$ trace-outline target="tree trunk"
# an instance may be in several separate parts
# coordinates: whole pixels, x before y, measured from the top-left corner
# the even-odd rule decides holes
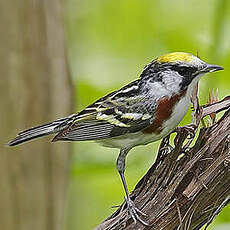
[[[144,177],[139,182],[134,190],[131,194],[132,199],[138,208],[148,216],[141,218],[151,226],[145,226],[140,223],[135,224],[129,215],[128,216],[125,203],[111,216],[96,228],[98,230],[132,229],[145,230],[178,230],[199,229],[205,224],[209,225],[222,208],[230,202],[230,96],[222,100],[222,101],[199,107],[198,103],[194,103],[196,109],[194,114],[195,124],[183,128],[177,129],[177,135],[174,140],[175,147],[169,146],[169,137],[164,138],[159,149],[157,160]],[[192,144],[197,126],[206,114],[212,118],[212,124],[208,127],[202,128],[193,146]],[[220,120],[216,123],[215,119],[216,113],[225,109],[227,110]],[[186,139],[190,133],[190,140]]]
[[[47,138],[11,148],[6,146],[7,142],[14,137],[18,131],[70,114],[72,109],[71,100],[71,83],[69,75],[64,43],[63,14],[62,0],[18,0],[12,1],[0,0],[0,76],[0,127],[1,142],[0,147],[0,175],[1,179],[0,188],[0,228],[6,230],[61,230],[63,226],[63,218],[68,172],[68,166],[70,155],[70,145],[64,143],[50,144]]]

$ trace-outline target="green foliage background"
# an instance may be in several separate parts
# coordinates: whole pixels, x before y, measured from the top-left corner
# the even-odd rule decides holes
[[[230,1],[224,0],[191,0],[187,1],[179,0],[96,0],[66,0],[66,27],[68,51],[72,77],[76,86],[76,110],[78,111],[105,94],[124,85],[137,78],[146,64],[159,55],[175,51],[183,51],[195,54],[198,52],[201,58],[210,63],[219,64],[225,67],[224,71],[212,74],[203,78],[200,85],[200,99],[204,104],[207,100],[209,90],[218,88],[220,98],[229,94],[230,62]],[[101,147],[94,143],[89,142],[73,143],[74,153],[71,164],[68,203],[66,210],[66,225],[68,230],[85,229],[91,229],[114,211],[111,207],[122,202],[124,195],[120,180],[115,168],[115,162],[118,150]],[[126,173],[130,191],[144,174],[154,161],[159,142],[153,144],[133,149],[128,158],[128,164]],[[230,207],[226,207],[224,211],[219,215],[210,229],[230,229]],[[188,124],[191,120],[190,111],[181,124]]]

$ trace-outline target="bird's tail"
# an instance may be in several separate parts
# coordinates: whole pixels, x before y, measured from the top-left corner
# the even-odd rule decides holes
[[[73,120],[73,118],[74,114],[67,117],[53,121],[54,122],[49,123],[39,126],[28,129],[19,133],[18,134],[15,139],[14,139],[8,143],[9,146],[13,146],[30,140],[36,138],[51,134],[60,132],[61,131],[67,127],[69,126],[69,125]]]

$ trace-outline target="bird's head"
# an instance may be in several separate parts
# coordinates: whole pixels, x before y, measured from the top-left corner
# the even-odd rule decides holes
[[[217,71],[223,69],[223,67],[216,65],[208,64],[203,61],[199,58],[191,54],[182,52],[174,52],[158,57],[155,61],[160,65],[158,66],[163,66],[170,69],[171,68],[174,70],[178,70],[178,71],[182,76],[187,74],[196,75]]]
[[[206,73],[217,71],[223,69],[223,67],[216,65],[209,64],[203,61],[199,58],[191,54],[182,52],[175,52],[164,55],[157,58],[152,62],[146,66],[141,76],[142,77],[146,77],[148,76],[153,78],[152,81],[158,81],[156,80],[163,81],[165,77],[170,83],[170,81],[174,82],[178,82],[182,88],[186,87],[195,79],[199,80],[200,77]]]

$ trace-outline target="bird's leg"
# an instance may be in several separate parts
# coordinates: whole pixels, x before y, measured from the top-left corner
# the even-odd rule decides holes
[[[130,198],[127,186],[124,174],[125,170],[125,165],[126,157],[129,151],[129,149],[121,149],[120,153],[117,159],[116,166],[121,178],[122,182],[126,195],[125,199],[127,206],[128,211],[135,223],[136,225],[137,220],[141,222],[144,225],[149,226],[149,224],[144,221],[139,217],[138,213],[142,214],[142,215],[146,216],[146,214],[141,211],[137,208],[136,208],[134,203]]]

